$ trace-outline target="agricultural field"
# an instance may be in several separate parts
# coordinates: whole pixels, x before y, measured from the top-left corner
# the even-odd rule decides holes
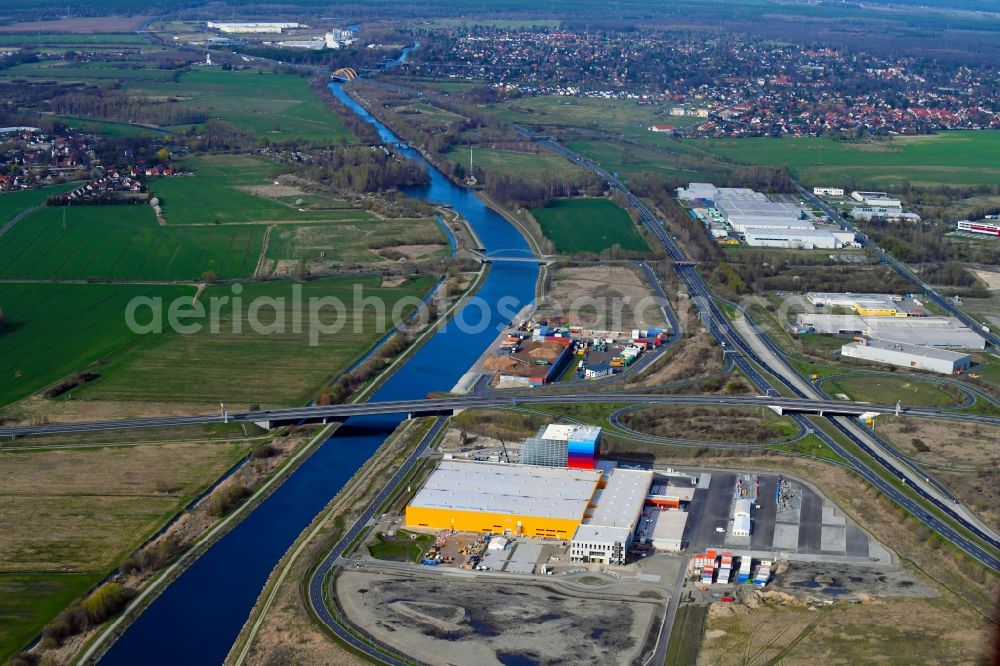
[[[190,334],[171,333],[155,337],[146,344],[112,359],[100,368],[101,378],[74,391],[74,400],[190,402],[277,405],[301,404],[312,397],[325,380],[344,371],[391,328],[391,323],[379,326],[371,299],[382,299],[389,313],[404,297],[403,305],[412,304],[424,297],[436,281],[434,276],[422,276],[391,287],[383,287],[379,277],[346,277],[315,280],[301,285],[287,282],[242,284],[238,311],[231,301],[219,302],[216,333],[203,318],[201,330]],[[333,297],[345,305],[343,315],[329,305],[316,314],[322,326],[343,325],[339,332],[323,332],[311,325],[310,298]],[[204,290],[199,299],[211,313],[212,298],[234,297],[233,285],[213,285]],[[355,312],[359,294],[369,305],[361,312]],[[310,345],[310,333],[318,331],[318,344]],[[301,300],[296,304],[293,290],[301,290]],[[256,298],[259,310],[252,309]]]
[[[71,128],[76,129],[110,138],[141,136],[152,136],[166,134],[165,130],[145,126],[119,122],[105,121],[67,116],[53,116],[53,120],[59,120]]]
[[[276,225],[271,229],[265,254],[265,272],[281,274],[283,265],[292,262],[308,265],[319,262],[357,262],[372,263],[403,258],[416,259],[447,255],[449,251],[446,237],[440,227],[432,218],[384,221],[376,220],[362,224],[352,221],[295,225]]]
[[[146,205],[122,205],[118,206],[87,206],[47,207],[31,213],[5,234],[0,249],[0,277],[44,279],[195,280],[210,271],[221,277],[231,278],[252,276],[259,258],[265,227],[261,225],[216,225],[200,227],[162,227],[158,225],[151,207]]]
[[[59,60],[44,60],[39,62],[21,64],[3,70],[0,76],[4,79],[28,79],[95,82],[99,81],[156,82],[167,82],[172,80],[174,71],[160,69],[143,62],[104,62],[100,61],[78,62]]]
[[[197,440],[133,446],[114,446],[68,450],[6,450],[0,454],[0,525],[0,616],[0,660],[18,650],[37,635],[43,626],[71,601],[102,580],[128,552],[140,545],[249,451],[249,443],[244,441]]]
[[[190,106],[204,109],[210,118],[218,118],[275,142],[301,140],[322,143],[335,143],[343,138],[353,142],[355,138],[332,110],[309,89],[309,78],[288,74],[266,73],[262,70],[229,71],[202,69],[182,74],[177,81],[139,82],[126,87],[130,92],[152,96],[177,97]]]
[[[577,174],[584,175],[583,169],[574,165],[558,154],[536,146],[536,152],[521,152],[475,147],[472,152],[473,164],[490,171],[513,174],[526,178],[534,178],[557,172],[563,175]],[[456,146],[445,153],[445,157],[467,169],[469,164],[470,152],[468,146]]]
[[[0,193],[0,227],[8,222],[19,213],[36,206],[43,205],[48,197],[55,195],[73,188],[71,184],[53,186],[12,192]]]
[[[0,335],[0,405],[6,405],[33,393],[72,373],[92,369],[92,364],[136,342],[138,336],[127,328],[123,316],[128,301],[137,296],[161,297],[166,300],[195,294],[192,287],[169,286],[99,285],[5,284],[0,287],[0,304],[6,320]]]
[[[740,163],[773,166],[787,166],[807,184],[825,185],[843,182],[863,182],[873,187],[891,188],[905,182],[922,187],[945,185],[1000,185],[1000,168],[995,157],[1000,151],[1000,131],[948,131],[932,135],[897,137],[882,141],[850,142],[815,137],[785,138],[691,139],[687,143]]]
[[[307,195],[296,188],[272,187],[272,177],[280,168],[266,159],[241,155],[220,155],[183,160],[182,165],[195,173],[190,176],[169,177],[149,180],[150,194],[158,198],[168,226],[185,225],[206,225],[245,222],[293,222],[327,220],[360,220],[375,219],[369,213],[352,209],[340,210],[317,210],[294,205],[294,201]]]
[[[616,245],[627,251],[646,252],[651,251],[626,211],[612,201],[605,199],[586,198],[582,199],[555,199],[549,207],[532,209],[531,213],[537,220],[544,234],[554,242],[557,252],[571,254],[586,252],[599,253]]]

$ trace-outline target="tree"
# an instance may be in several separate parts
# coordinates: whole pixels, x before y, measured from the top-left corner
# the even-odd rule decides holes
[[[169,161],[170,153],[168,149],[164,147],[159,149],[156,153],[156,159],[161,163],[166,163]]]

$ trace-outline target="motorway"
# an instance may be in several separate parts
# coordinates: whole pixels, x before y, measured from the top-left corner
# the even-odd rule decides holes
[[[584,404],[607,403],[663,405],[711,405],[766,407],[779,407],[786,412],[832,413],[857,416],[866,412],[896,414],[897,406],[826,399],[822,400],[776,396],[740,396],[684,395],[611,391],[596,392],[502,395],[495,392],[443,398],[307,406],[258,411],[144,418],[107,421],[54,423],[31,426],[13,426],[0,430],[0,437],[12,437],[151,427],[169,427],[221,423],[258,423],[274,426],[303,422],[338,421],[357,416],[394,414],[431,415],[452,413],[457,410],[475,408],[497,408],[552,404]],[[1000,417],[984,416],[926,408],[904,407],[898,412],[902,415],[1000,425]]]

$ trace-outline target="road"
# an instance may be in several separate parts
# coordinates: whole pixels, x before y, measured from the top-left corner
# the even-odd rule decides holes
[[[609,403],[663,405],[719,405],[741,407],[778,407],[787,412],[829,413],[858,416],[866,412],[885,414],[896,413],[897,406],[836,400],[818,400],[806,398],[776,396],[748,396],[680,395],[619,391],[581,392],[505,395],[494,392],[442,398],[308,406],[221,414],[207,414],[100,421],[53,423],[30,426],[13,426],[0,429],[0,437],[10,437],[153,427],[168,427],[220,423],[269,423],[273,426],[300,422],[337,421],[356,416],[395,414],[429,415],[446,414],[460,409],[479,408],[497,408],[551,404],[584,404]],[[984,416],[928,408],[906,407],[899,410],[902,415],[1000,425],[1000,417]]]
[[[897,273],[917,286],[922,294],[941,308],[964,323],[995,347],[1000,348],[1000,337],[988,330],[983,329],[983,323],[977,321],[958,308],[951,300],[940,295],[930,286],[925,283],[902,263],[885,252],[872,241],[854,225],[845,219],[827,203],[807,190],[800,185],[795,184],[804,199],[821,210],[832,220],[839,224],[843,229],[853,232],[864,247],[875,254],[879,260],[894,269]]]
[[[438,418],[430,429],[396,472],[393,477],[379,492],[365,510],[314,570],[308,582],[308,597],[311,610],[324,625],[342,641],[378,661],[396,666],[403,666],[408,663],[383,652],[345,628],[334,615],[326,601],[325,588],[329,575],[352,542],[359,537],[378,509],[389,497],[427,449],[447,422],[445,418]],[[367,635],[368,641],[375,643],[374,637]],[[356,627],[355,632],[362,633]]]

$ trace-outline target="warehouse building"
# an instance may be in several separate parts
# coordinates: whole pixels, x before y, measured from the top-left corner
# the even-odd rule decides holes
[[[968,369],[971,364],[971,356],[965,354],[932,347],[922,346],[901,342],[896,342],[871,339],[867,343],[853,342],[842,347],[841,354],[844,357],[887,364],[911,369],[928,371],[948,375],[954,374],[958,370]]]
[[[961,220],[957,222],[957,230],[966,232],[1000,237],[1000,224],[982,221]]]
[[[655,508],[644,511],[641,519],[638,535],[642,543],[651,545],[655,550],[675,552],[681,550],[683,546],[683,537],[687,522],[688,512],[679,510],[660,510]]]
[[[493,463],[443,460],[428,478],[407,507],[405,513],[405,524],[409,527],[501,534],[505,533],[561,539],[570,539],[583,520],[602,479],[602,471]]]
[[[250,34],[256,33],[273,34],[279,34],[286,30],[300,27],[300,24],[295,22],[216,22],[208,21],[207,27],[225,33]]]
[[[752,501],[749,499],[737,499],[735,504],[732,533],[733,536],[742,536],[746,537],[750,536],[752,529]]]
[[[985,349],[986,340],[955,317],[863,317],[856,315],[834,315],[814,313],[803,313],[796,316],[796,331],[800,333],[812,333],[847,336],[855,335],[896,342],[906,342],[922,346]]]
[[[904,317],[918,315],[922,315],[924,311],[921,305],[900,295],[876,294],[831,293],[821,292],[807,292],[806,297],[807,301],[819,307],[839,307],[852,310],[859,316]]]
[[[869,221],[876,219],[882,219],[890,221],[901,221],[918,222],[922,220],[918,214],[910,212],[904,212],[901,207],[883,206],[867,206],[857,206],[852,209],[850,213],[851,217],[856,220]]]
[[[628,551],[631,546],[652,482],[653,475],[652,471],[615,468],[612,463],[604,463],[606,483],[603,488],[598,488],[592,500],[593,510],[573,536],[570,549],[570,559],[575,562],[623,565]]]
[[[817,196],[822,196],[843,197],[845,193],[844,189],[840,188],[826,187],[813,187],[813,194]]]
[[[867,206],[893,208],[901,208],[902,204],[899,199],[891,197],[885,192],[857,191],[853,191],[850,196],[856,201],[866,204]]]
[[[520,463],[530,465],[538,465],[554,467],[568,467],[578,469],[595,469],[597,461],[601,428],[597,426],[550,424],[541,428],[535,437],[526,440],[522,449]]]
[[[570,542],[571,561],[619,565],[624,564],[652,484],[653,472],[645,470],[620,469],[610,462],[602,463],[600,469],[580,469],[450,460],[442,460],[405,509],[405,525],[410,528],[518,535]]]
[[[854,234],[849,232],[835,233],[823,230],[807,229],[772,229],[754,228],[746,231],[744,237],[748,246],[757,247],[775,247],[791,249],[837,249],[853,243],[855,239]]]

